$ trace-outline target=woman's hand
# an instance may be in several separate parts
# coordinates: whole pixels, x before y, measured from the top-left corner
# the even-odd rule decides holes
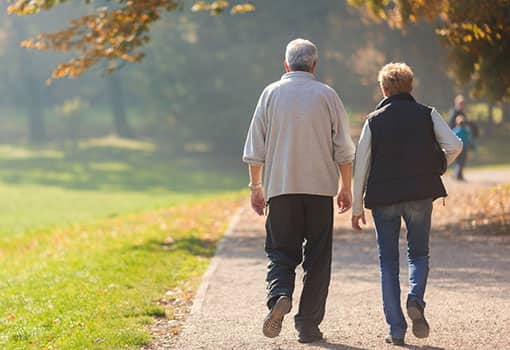
[[[362,231],[362,227],[360,225],[360,221],[364,224],[362,225],[366,225],[366,221],[364,212],[363,211],[362,215],[353,215],[351,220],[352,224],[352,228],[357,231]]]

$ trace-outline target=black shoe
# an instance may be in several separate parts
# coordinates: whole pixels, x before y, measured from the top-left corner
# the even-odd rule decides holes
[[[403,346],[405,345],[404,338],[396,338],[389,335],[385,338],[385,342],[389,344],[391,344],[397,346]]]
[[[422,306],[415,300],[410,300],[407,304],[407,312],[413,323],[412,331],[414,335],[418,338],[425,338],[429,336],[430,327],[425,318],[424,314],[424,310]]]
[[[263,333],[266,337],[273,338],[279,335],[281,331],[283,319],[286,314],[290,312],[291,308],[291,299],[287,296],[280,296],[266,317],[263,324]]]
[[[318,329],[316,329],[312,331],[307,331],[299,332],[298,341],[301,343],[310,343],[320,341],[324,339],[322,332],[317,328]]]

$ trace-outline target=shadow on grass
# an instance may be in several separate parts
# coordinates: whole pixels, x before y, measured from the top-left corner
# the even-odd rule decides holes
[[[196,237],[190,236],[175,241],[170,243],[158,240],[149,240],[143,244],[131,246],[126,249],[130,250],[141,251],[153,253],[161,253],[181,251],[187,252],[195,256],[208,257],[212,257],[214,254],[217,241],[209,239],[201,239]]]
[[[194,193],[236,190],[244,187],[244,168],[240,160],[211,154],[192,154],[176,155],[169,152],[126,149],[113,147],[94,147],[69,150],[57,150],[48,156],[48,151],[13,148],[14,151],[0,152],[0,181],[10,184],[42,185],[81,190],[104,190],[152,191],[165,190],[176,192],[189,192]],[[27,151],[21,156],[15,154],[17,150]]]

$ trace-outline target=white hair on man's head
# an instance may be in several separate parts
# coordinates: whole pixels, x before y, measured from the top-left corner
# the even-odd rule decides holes
[[[310,72],[313,66],[317,61],[318,57],[318,51],[316,45],[311,42],[311,41],[299,38],[289,42],[286,48],[285,59],[286,63],[292,71],[303,71]]]

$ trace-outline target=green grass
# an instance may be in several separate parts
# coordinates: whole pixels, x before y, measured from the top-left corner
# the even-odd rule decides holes
[[[245,185],[244,170],[238,161],[200,155],[178,156],[147,144],[108,139],[92,141],[65,149],[54,146],[40,149],[5,145],[0,148],[0,267],[0,349],[137,349],[151,340],[146,326],[153,321],[153,317],[172,316],[172,303],[164,307],[157,302],[165,298],[165,291],[186,285],[194,288],[214,252],[215,246],[242,194],[237,190]]]
[[[488,166],[492,167],[500,165],[501,166],[510,165],[510,141],[506,135],[501,135],[497,134],[490,136],[483,136],[479,139],[475,140],[477,147],[475,151],[470,153],[468,161],[468,166]]]
[[[238,195],[219,195],[212,199],[201,199],[189,204],[146,214],[132,214],[94,224],[78,225],[72,228],[43,231],[14,238],[3,244],[0,250],[0,260],[2,267],[0,274],[0,309],[4,312],[0,317],[0,348],[5,349],[24,349],[32,347],[38,349],[97,349],[138,348],[150,341],[150,335],[143,326],[152,321],[152,317],[165,315],[166,310],[156,302],[164,296],[164,292],[184,283],[196,283],[214,252],[215,244],[225,228],[227,219],[238,199]]]
[[[188,156],[179,156],[149,147],[142,143],[128,143],[113,139],[106,139],[85,143],[79,148],[64,151],[56,147],[40,149],[0,145],[0,234],[1,240],[12,235],[26,234],[49,227],[67,225],[78,222],[82,223],[135,211],[155,209],[242,188],[246,183],[244,170],[239,160],[211,158],[202,155]]]
[[[182,193],[154,193],[110,191],[97,192],[92,190],[82,191],[35,185],[14,186],[10,184],[0,184],[0,198],[2,210],[0,212],[0,242],[15,236],[31,234],[40,230],[71,225],[75,223],[81,223],[92,222],[100,218],[113,217],[129,212],[154,209],[189,202],[193,199],[193,195]]]

